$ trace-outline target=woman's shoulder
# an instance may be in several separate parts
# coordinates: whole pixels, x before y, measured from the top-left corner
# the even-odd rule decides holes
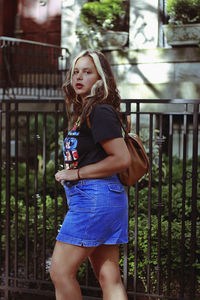
[[[103,122],[105,124],[114,122],[114,123],[119,121],[118,113],[117,112],[113,107],[112,105],[106,104],[100,104],[96,105],[92,112],[90,116],[90,120],[93,122],[101,123],[103,126]]]
[[[116,110],[114,109],[112,105],[108,104],[97,104],[94,108],[93,113],[96,114],[116,114]]]

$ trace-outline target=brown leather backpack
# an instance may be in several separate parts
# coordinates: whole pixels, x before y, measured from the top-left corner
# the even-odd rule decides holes
[[[126,169],[121,171],[118,175],[120,180],[123,185],[130,186],[134,185],[137,181],[147,173],[149,172],[149,161],[148,157],[141,140],[139,136],[133,133],[129,133],[125,131],[125,135],[124,139],[131,156],[131,162],[130,166]]]
[[[126,169],[119,172],[119,178],[122,184],[127,186],[131,186],[135,184],[141,178],[147,173],[149,173],[149,185],[150,183],[149,161],[149,159],[145,150],[142,142],[140,138],[137,134],[133,133],[130,133],[131,125],[131,115],[127,116],[127,130],[125,127],[123,123],[119,117],[120,122],[125,134],[124,139],[131,156],[131,162],[130,166]]]

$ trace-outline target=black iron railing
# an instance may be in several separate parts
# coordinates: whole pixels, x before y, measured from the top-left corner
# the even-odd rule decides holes
[[[121,267],[123,279],[130,299],[135,299],[139,296],[154,299],[198,299],[200,292],[200,260],[199,256],[200,242],[199,238],[200,232],[199,202],[200,196],[200,132],[200,114],[199,110],[200,100],[125,100],[121,108],[132,115],[133,130],[140,134],[148,153],[150,159],[152,182],[148,189],[148,178],[144,178],[136,185],[128,190],[129,196],[129,243],[121,248]],[[57,170],[62,168],[62,149],[63,129],[67,127],[63,99],[44,99],[42,100],[2,100],[0,110],[1,135],[0,144],[0,187],[1,191],[0,199],[0,297],[6,300],[14,293],[32,293],[50,296],[54,293],[48,270],[56,234],[67,210],[65,197],[62,188],[54,179],[54,175]],[[78,276],[84,295],[100,297],[101,293],[88,262],[85,262],[79,271]]]
[[[68,49],[59,47],[59,46],[31,41],[6,37],[0,37],[0,92],[4,97],[15,98],[20,96],[53,97],[58,97],[62,95],[61,86],[64,79],[67,68],[69,53]]]

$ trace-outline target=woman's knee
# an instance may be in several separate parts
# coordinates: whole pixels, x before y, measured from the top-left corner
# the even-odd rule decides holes
[[[57,242],[55,246],[51,264],[50,271],[50,275],[52,280],[54,284],[57,283],[65,281],[70,281],[75,279],[77,271],[82,262],[85,260],[88,255],[88,253],[93,250],[91,249],[86,249],[82,247],[66,244],[59,242]]]
[[[69,271],[67,267],[66,269],[66,265],[62,268],[59,264],[59,266],[54,262],[53,261],[50,267],[50,275],[51,279],[55,286],[56,285],[62,285],[62,283],[67,284],[67,282],[70,282],[76,278],[76,270],[74,270],[71,267]]]
[[[119,267],[114,263],[109,263],[105,266],[104,264],[104,267],[99,271],[98,278],[100,284],[103,290],[104,289],[109,288],[121,283],[121,277]]]

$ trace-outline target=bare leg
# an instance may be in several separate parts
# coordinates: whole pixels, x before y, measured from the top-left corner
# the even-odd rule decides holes
[[[119,254],[118,245],[100,245],[93,251],[89,257],[91,263],[96,276],[102,288],[103,292],[103,300],[127,300],[128,298],[124,287],[121,279],[119,265]]]
[[[50,270],[50,274],[55,287],[56,293],[56,300],[81,300],[82,298],[80,288],[78,283],[76,279],[76,274],[78,269],[84,260],[94,251],[95,247],[82,247],[64,243],[57,241],[54,249],[51,266]]]

